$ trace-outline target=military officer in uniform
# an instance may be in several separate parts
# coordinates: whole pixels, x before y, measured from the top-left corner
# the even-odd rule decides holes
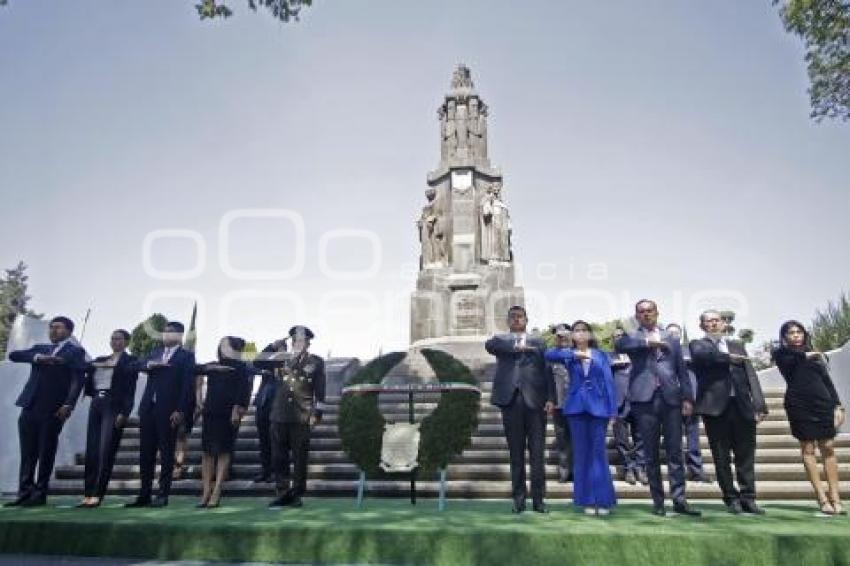
[[[311,427],[319,423],[325,406],[325,374],[324,359],[308,352],[309,345],[315,334],[305,326],[294,326],[289,330],[292,346],[291,354],[279,353],[273,357],[281,360],[274,370],[278,386],[275,392],[270,415],[270,432],[272,447],[272,459],[278,496],[269,507],[293,506],[299,508],[302,504],[301,498],[305,492]]]

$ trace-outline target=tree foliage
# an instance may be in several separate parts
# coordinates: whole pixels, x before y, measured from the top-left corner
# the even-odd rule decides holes
[[[156,348],[162,345],[161,335],[168,321],[164,315],[157,313],[137,325],[132,332],[129,347],[131,353],[139,358],[143,358],[147,356]]]
[[[845,292],[834,302],[830,301],[825,309],[816,311],[812,326],[812,339],[814,347],[820,351],[827,351],[839,348],[850,341],[850,300]]]
[[[248,7],[255,12],[260,8],[265,8],[274,18],[284,22],[288,22],[292,20],[298,21],[301,11],[303,7],[312,5],[312,0],[247,0]],[[222,0],[202,0],[201,3],[195,5],[201,20],[219,18],[228,18],[233,14],[233,10]]]
[[[806,51],[805,58],[810,83],[811,117],[818,121],[824,118],[850,120],[850,3],[846,0],[773,0],[774,4],[781,4],[779,12],[787,31],[801,37]]]
[[[10,331],[17,316],[26,315],[41,318],[43,314],[38,314],[29,309],[27,305],[31,297],[27,293],[29,276],[25,274],[27,265],[21,260],[14,268],[5,270],[5,275],[0,278],[0,359],[5,358]]]

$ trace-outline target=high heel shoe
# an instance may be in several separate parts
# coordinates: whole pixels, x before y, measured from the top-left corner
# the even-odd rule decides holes
[[[209,505],[210,496],[202,496],[201,500],[195,507],[200,509],[205,508],[207,508]]]
[[[825,497],[819,501],[820,512],[824,515],[829,515],[827,516],[835,515],[836,511],[828,499]]]
[[[833,508],[834,514],[839,515],[847,515],[847,510],[843,508],[843,506],[841,502],[836,500],[832,500],[831,504]]]

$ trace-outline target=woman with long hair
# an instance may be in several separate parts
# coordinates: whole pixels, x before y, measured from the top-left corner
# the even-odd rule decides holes
[[[837,429],[845,421],[845,412],[829,374],[828,360],[826,356],[812,347],[810,335],[801,322],[790,320],[782,324],[780,331],[780,345],[771,354],[787,384],[784,404],[793,435],[800,443],[802,457],[807,476],[814,489],[821,512],[828,515],[846,513],[840,500],[838,468],[834,445]],[[824,492],[817,464],[815,446],[820,450],[829,491]]]
[[[220,501],[222,485],[227,476],[239,424],[249,405],[252,386],[252,375],[242,357],[246,342],[240,338],[227,336],[221,339],[218,348],[218,361],[200,366],[199,373],[206,376],[206,393],[203,397],[199,392],[197,403],[203,416],[202,429],[202,472],[203,494],[197,506],[201,508],[217,507]]]
[[[562,411],[568,418],[573,446],[573,474],[574,480],[573,501],[576,506],[582,507],[587,515],[607,515],[616,503],[616,496],[607,456],[606,435],[608,423],[617,416],[616,391],[608,354],[599,350],[590,325],[586,322],[579,320],[572,325],[573,348],[553,348],[547,351],[546,360],[563,363],[571,376]]]

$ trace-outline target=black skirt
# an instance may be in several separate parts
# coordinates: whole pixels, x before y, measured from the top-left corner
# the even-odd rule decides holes
[[[233,426],[230,415],[208,414],[204,414],[202,428],[202,452],[215,456],[232,453],[234,448],[237,432],[237,428]]]
[[[792,435],[798,440],[805,441],[826,440],[835,438],[837,432],[834,423],[834,405],[824,403],[789,403],[786,395],[785,409],[788,416]]]

